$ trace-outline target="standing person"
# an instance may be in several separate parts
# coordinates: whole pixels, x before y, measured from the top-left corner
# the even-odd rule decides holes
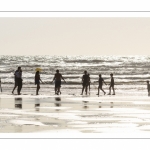
[[[83,95],[84,90],[84,88],[87,96],[87,87],[89,82],[89,78],[87,74],[87,71],[84,71],[84,75],[82,77],[82,84],[83,86],[81,95]]]
[[[102,90],[105,96],[106,93],[102,88],[104,82],[106,86],[107,85],[103,78],[102,77],[100,73],[99,75],[99,82],[98,80],[99,84],[98,89],[98,94],[96,95],[99,95],[99,91]]]
[[[17,85],[18,86],[17,90],[19,96],[20,95],[22,94],[20,93],[22,88],[22,72],[21,67],[18,67],[18,71],[15,73]]]
[[[61,94],[60,90],[61,86],[61,79],[63,79],[66,84],[65,78],[64,80],[63,76],[59,73],[59,70],[56,70],[56,74],[55,74],[52,82],[52,84],[54,80],[55,82],[55,94],[59,95],[58,94],[60,93]]]
[[[19,68],[15,71],[14,75],[14,79],[15,83],[14,87],[12,91],[12,94],[14,94],[14,91],[18,85],[17,80],[17,73],[21,67],[17,67]]]
[[[148,96],[150,96],[150,85],[148,80],[147,83]]]
[[[111,88],[113,89],[113,94],[112,95],[115,95],[114,84],[114,80],[112,72],[110,75],[111,79],[109,90],[108,96],[109,95],[111,95]]]
[[[40,87],[40,81],[43,83],[40,77],[39,71],[38,70],[35,74],[35,85],[37,85],[36,91],[36,95],[40,95],[38,94]]]

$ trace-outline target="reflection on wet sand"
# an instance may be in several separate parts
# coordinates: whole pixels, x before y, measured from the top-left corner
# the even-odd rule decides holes
[[[60,97],[56,97],[55,99],[55,103],[54,103],[56,107],[60,107],[61,105],[60,100],[61,102],[61,98]],[[59,111],[59,109],[56,109],[56,111]]]
[[[114,106],[113,107],[114,103],[112,102],[110,102],[110,108],[113,108]],[[102,102],[99,102],[99,104],[98,108],[102,108]],[[105,106],[105,103],[103,103],[103,106]]]
[[[110,102],[111,106],[110,104],[110,108],[113,108],[113,102]]]
[[[35,107],[40,107],[40,104],[35,104]]]
[[[102,108],[101,103],[100,101],[99,104],[99,108]]]
[[[86,105],[82,107],[85,109],[87,109],[90,108]]]
[[[22,98],[15,98],[15,106],[13,107],[18,108],[22,109]]]
[[[40,107],[40,100],[39,99],[35,99],[35,110],[37,111],[41,111],[39,110],[41,109],[36,107]]]
[[[88,101],[83,101],[83,106],[84,104],[83,108],[86,109],[90,108],[88,107],[90,106],[87,106]]]
[[[136,102],[134,98],[129,101],[117,100],[113,98],[105,99],[101,98],[97,99],[95,98],[91,99],[86,97],[80,100],[80,97],[73,100],[69,98],[58,97],[46,98],[31,98],[29,99],[25,98],[20,98],[20,95],[19,98],[1,98],[0,101],[0,126],[4,126],[0,130],[0,132],[27,132],[50,131],[71,130],[82,132],[93,132],[106,133],[119,132],[121,133],[126,131],[130,133],[130,130],[134,132],[139,131],[150,132],[150,116],[149,112],[150,108],[150,104],[148,101],[149,99],[142,98]]]

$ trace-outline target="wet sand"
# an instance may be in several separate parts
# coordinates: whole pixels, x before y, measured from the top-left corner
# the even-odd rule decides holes
[[[35,133],[39,132],[48,133],[107,133],[150,133],[150,98],[146,96],[110,96],[108,95],[99,97],[92,95],[93,96],[67,95],[56,96],[42,95],[37,96],[33,95],[21,95],[23,96],[0,94],[0,133]]]

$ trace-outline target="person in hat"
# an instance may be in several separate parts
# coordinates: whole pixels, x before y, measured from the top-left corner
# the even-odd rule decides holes
[[[81,95],[83,95],[84,89],[85,91],[87,96],[87,88],[89,84],[89,77],[86,70],[85,72],[84,70],[84,75],[82,77],[82,84],[83,88],[82,86],[82,91]]]
[[[114,84],[114,80],[112,72],[110,75],[111,79],[109,90],[108,96],[109,95],[111,95],[111,87],[113,91],[113,93],[112,95],[115,95]]]
[[[150,85],[148,80],[147,83],[148,96],[150,96]]]
[[[61,95],[60,87],[61,89],[61,79],[63,79],[66,84],[65,78],[64,80],[63,76],[59,73],[59,70],[56,70],[56,74],[55,74],[52,82],[52,84],[54,80],[55,82],[55,94],[59,95],[58,94],[60,93]]]
[[[39,92],[38,94],[40,87],[40,81],[43,83],[40,77],[39,71],[36,71],[35,76],[35,85],[37,85],[36,91],[36,95],[39,95]]]

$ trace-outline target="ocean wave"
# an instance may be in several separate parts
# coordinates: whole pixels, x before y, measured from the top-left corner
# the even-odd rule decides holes
[[[68,84],[80,84],[84,69],[85,70],[87,70],[90,75],[92,81],[93,80],[98,80],[98,74],[102,74],[105,80],[108,81],[110,80],[110,73],[113,73],[114,75],[115,80],[117,84],[134,84],[134,82],[138,83],[145,84],[144,82],[149,79],[150,79],[149,65],[150,61],[150,57],[148,56],[127,56],[129,57],[121,56],[0,56],[0,77],[2,78],[3,84],[4,84],[8,83],[13,84],[14,80],[14,73],[18,66],[22,67],[24,83],[27,84],[34,84],[35,69],[38,67],[42,68],[41,76],[42,80],[43,80],[49,84],[51,79],[52,80],[55,73],[56,69],[59,69],[62,74],[66,79],[68,82]]]

